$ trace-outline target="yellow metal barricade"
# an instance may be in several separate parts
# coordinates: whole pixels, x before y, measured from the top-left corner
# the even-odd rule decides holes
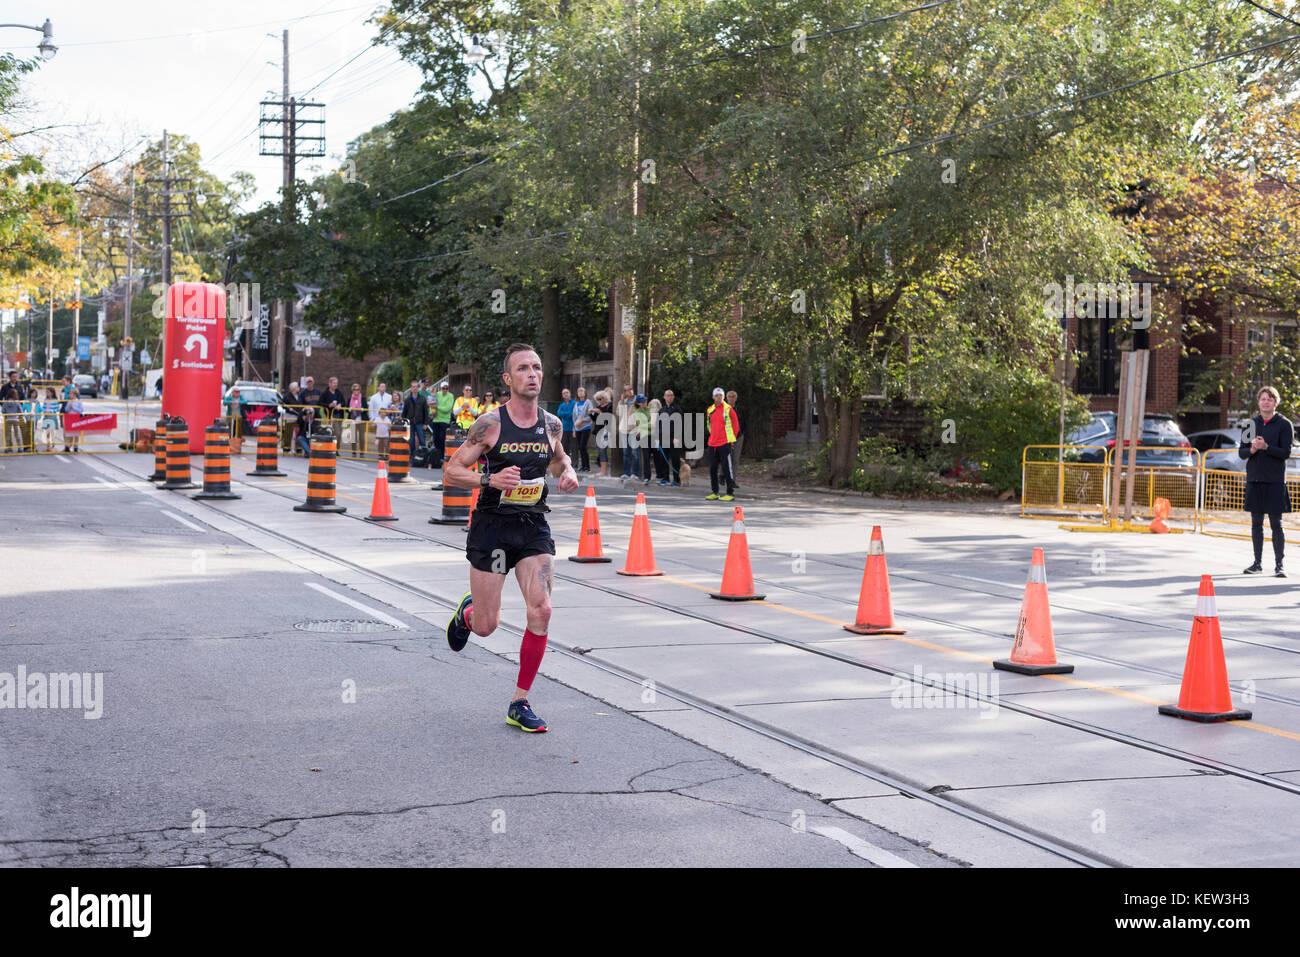
[[[1250,539],[1251,515],[1245,510],[1246,472],[1214,467],[1219,456],[1208,456],[1206,465],[1202,470],[1202,495],[1200,513],[1200,529],[1202,533],[1215,536]],[[1300,513],[1294,512],[1282,514],[1283,531],[1287,542],[1300,545]],[[1300,476],[1292,469],[1288,469],[1286,483],[1293,508],[1300,506]],[[1264,521],[1265,538],[1271,540],[1269,521]]]
[[[1064,514],[1104,514],[1109,489],[1106,450],[1103,446],[1073,445],[1069,446],[1033,445],[1025,447],[1022,456],[1022,516],[1036,518],[1059,518]]]
[[[1201,453],[1193,449],[1163,446],[1138,446],[1136,450],[1140,458],[1144,452],[1189,453],[1192,459],[1191,465],[1169,465],[1137,464],[1134,468],[1134,486],[1133,501],[1135,521],[1140,515],[1145,522],[1151,520],[1155,498],[1164,498],[1170,502],[1169,521],[1183,523],[1190,529],[1196,529],[1199,519],[1200,483],[1202,472]],[[1120,455],[1120,495],[1124,495],[1128,469],[1127,460],[1128,451],[1112,448],[1108,455],[1111,467],[1115,467],[1115,455]],[[1122,500],[1119,504],[1122,511],[1124,504]]]

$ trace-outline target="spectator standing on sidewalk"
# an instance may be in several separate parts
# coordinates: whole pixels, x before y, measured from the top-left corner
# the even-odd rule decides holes
[[[741,454],[745,440],[746,428],[746,418],[744,410],[739,409],[737,404],[738,396],[736,390],[730,390],[725,394],[726,401],[734,410],[737,424],[736,429],[736,440],[733,446],[732,455],[732,476],[738,478]]]
[[[1286,465],[1291,453],[1294,436],[1292,423],[1276,412],[1280,396],[1273,386],[1263,386],[1256,395],[1260,414],[1253,418],[1247,434],[1253,433],[1250,443],[1243,441],[1239,447],[1239,456],[1246,461],[1246,489],[1244,507],[1252,515],[1253,564],[1244,570],[1245,574],[1262,573],[1263,535],[1263,521],[1265,514],[1269,518],[1275,562],[1275,577],[1286,577],[1283,566],[1285,539],[1281,519],[1282,514],[1291,512],[1292,507],[1286,483]]]
[[[562,390],[561,401],[555,413],[560,420],[562,428],[562,446],[566,454],[573,458],[574,430],[574,419],[573,410],[575,405],[570,390],[566,388]]]
[[[78,429],[72,431],[68,427],[68,414],[79,416],[84,415],[84,407],[78,390],[73,388],[69,397],[65,400],[63,411],[64,415],[63,422],[64,430],[65,452],[81,452],[81,443],[83,436],[83,431]]]
[[[631,439],[635,429],[635,422],[632,414],[635,408],[635,393],[631,384],[624,384],[617,411],[618,438],[622,460],[622,478],[631,477],[636,470],[637,450]]]
[[[462,388],[462,396],[456,399],[453,408],[453,414],[456,425],[459,429],[467,431],[480,414],[480,405],[477,399],[472,395],[472,386],[467,384]]]
[[[595,409],[593,404],[587,397],[586,389],[580,386],[577,390],[577,396],[573,406],[572,418],[574,431],[574,442],[580,457],[580,467],[575,470],[578,472],[591,472],[590,461],[588,453],[588,444],[592,432]],[[574,457],[570,454],[571,462]]]
[[[716,387],[713,391],[713,401],[706,413],[708,432],[708,448],[710,463],[711,494],[706,496],[706,500],[733,501],[735,483],[732,468],[731,450],[736,436],[737,423],[734,410],[724,401],[724,390]],[[726,494],[719,495],[719,475],[720,471],[726,486]]]
[[[651,419],[644,394],[637,394],[634,399],[634,408],[632,414],[635,425],[630,437],[635,441],[636,447],[635,454],[638,464],[636,475],[643,480],[643,484],[649,484],[651,471],[651,457],[652,451],[650,446],[651,430]]]
[[[17,371],[11,371],[5,383],[0,389],[0,413],[4,420],[4,440],[6,452],[19,452],[24,450],[27,444],[24,439],[23,418],[23,403],[28,397],[27,389],[19,380]]]
[[[427,401],[420,391],[418,382],[412,381],[409,393],[402,406],[402,417],[406,419],[419,449],[424,449],[426,445],[425,431],[429,421],[429,409]]]
[[[599,429],[595,437],[597,449],[597,462],[600,468],[599,475],[604,476],[609,476],[609,448],[614,439],[610,426],[613,417],[611,412],[612,396],[608,389],[604,389],[597,392],[594,398],[596,406],[593,418]]]
[[[442,468],[445,455],[446,434],[451,424],[454,398],[450,392],[448,383],[444,381],[439,384],[436,395],[431,398],[430,405],[432,420],[433,454],[430,459],[431,468]]]
[[[316,404],[320,418],[331,430],[337,442],[341,441],[342,422],[345,417],[347,399],[339,388],[339,379],[335,376],[331,376],[328,381],[327,388],[321,392]]]
[[[45,443],[47,452],[55,452],[55,434],[59,428],[59,421],[60,403],[54,387],[47,387],[45,391],[45,401],[39,405],[39,411],[40,417],[38,423],[41,438]]]
[[[659,483],[680,486],[680,469],[682,453],[684,420],[681,406],[677,404],[673,390],[666,390],[663,397],[663,404],[660,411],[661,440],[666,459],[669,481]]]
[[[377,392],[370,397],[369,407],[371,419],[375,424],[375,431],[377,442],[377,448],[380,455],[386,455],[388,450],[389,422],[393,401],[392,397],[387,391],[386,383],[380,382],[377,387]]]

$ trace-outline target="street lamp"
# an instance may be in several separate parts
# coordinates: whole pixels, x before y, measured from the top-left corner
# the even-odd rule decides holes
[[[53,40],[53,30],[51,20],[47,18],[42,26],[38,27],[24,24],[0,24],[0,28],[8,27],[34,30],[43,33],[43,39],[37,47],[41,55],[47,61],[54,57],[58,49]]]
[[[478,35],[472,35],[472,43],[465,56],[466,61],[473,66],[481,65],[485,60],[493,51],[490,38],[483,38],[487,41],[487,45],[480,44],[480,39]]]

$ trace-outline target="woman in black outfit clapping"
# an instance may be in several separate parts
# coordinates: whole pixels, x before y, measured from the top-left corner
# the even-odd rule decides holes
[[[1286,483],[1286,465],[1291,453],[1293,434],[1292,422],[1275,412],[1281,396],[1271,385],[1260,388],[1257,398],[1260,414],[1252,419],[1239,448],[1239,456],[1247,462],[1246,475],[1247,481],[1244,507],[1252,515],[1252,542],[1254,550],[1254,563],[1243,571],[1247,574],[1262,573],[1263,533],[1263,520],[1265,513],[1269,517],[1275,561],[1275,577],[1285,577],[1283,562],[1285,541],[1280,516],[1292,510]]]

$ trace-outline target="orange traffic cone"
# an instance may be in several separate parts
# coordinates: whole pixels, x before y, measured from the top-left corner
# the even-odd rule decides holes
[[[1252,715],[1251,711],[1233,708],[1227,674],[1215,597],[1211,576],[1207,574],[1201,578],[1192,632],[1186,659],[1178,706],[1162,705],[1157,708],[1160,714],[1205,722],[1233,720],[1250,720]]]
[[[569,556],[570,561],[582,563],[607,563],[612,561],[603,555],[594,487],[589,485],[584,506],[578,553],[576,556]]]
[[[887,565],[880,526],[873,526],[860,594],[855,623],[842,626],[850,632],[867,635],[892,634],[904,634],[906,630],[895,628],[888,579]]]
[[[1045,571],[1043,548],[1035,548],[1033,554],[1010,659],[993,661],[994,668],[1028,675],[1065,674],[1074,672],[1074,665],[1057,663],[1055,652]]]
[[[392,510],[389,493],[386,462],[379,460],[370,514],[365,519],[366,521],[379,522],[396,521],[397,517],[392,514]]]
[[[1153,519],[1148,527],[1152,532],[1158,534],[1165,534],[1170,531],[1165,521],[1169,516],[1171,509],[1170,502],[1162,497],[1157,497],[1153,503]]]
[[[755,593],[743,517],[743,509],[737,505],[734,509],[732,530],[725,562],[721,587],[719,592],[711,592],[709,597],[731,601],[761,600],[766,596]]]
[[[646,507],[644,493],[638,493],[635,509],[633,525],[624,568],[616,571],[621,575],[642,576],[655,576],[664,574],[655,567],[655,563]]]

